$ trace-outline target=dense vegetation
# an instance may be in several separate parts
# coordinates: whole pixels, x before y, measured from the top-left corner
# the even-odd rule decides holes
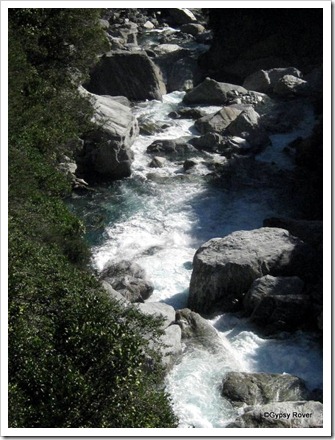
[[[174,427],[176,422],[163,387],[163,371],[158,355],[151,352],[143,335],[160,336],[158,323],[132,309],[125,310],[109,298],[88,269],[89,252],[82,238],[84,230],[82,223],[66,209],[63,199],[70,192],[70,184],[64,175],[57,171],[56,164],[62,154],[72,155],[71,146],[80,135],[91,128],[91,107],[77,92],[78,84],[84,80],[98,53],[106,48],[106,40],[98,22],[101,11],[94,9],[24,9],[9,9],[9,427]]]

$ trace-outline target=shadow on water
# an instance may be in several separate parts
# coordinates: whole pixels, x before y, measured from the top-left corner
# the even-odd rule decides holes
[[[189,292],[188,288],[183,291],[178,293],[177,293],[166,299],[160,301],[158,301],[172,306],[176,309],[174,310],[182,309],[187,307],[187,301]]]

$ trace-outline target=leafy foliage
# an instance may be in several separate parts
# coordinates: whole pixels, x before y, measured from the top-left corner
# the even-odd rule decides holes
[[[78,83],[87,73],[96,55],[105,45],[103,33],[98,24],[99,11],[91,9],[10,9],[9,21],[9,284],[9,427],[175,427],[176,421],[163,386],[163,371],[158,353],[152,351],[143,335],[150,333],[155,340],[159,337],[159,323],[131,308],[126,310],[110,298],[87,268],[89,253],[83,238],[84,228],[80,220],[68,211],[63,200],[70,190],[69,182],[56,168],[57,159],[65,152],[71,154],[72,141],[91,128],[92,111],[89,105],[77,92]]]

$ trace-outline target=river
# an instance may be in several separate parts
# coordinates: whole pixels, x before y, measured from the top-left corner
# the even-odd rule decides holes
[[[72,206],[86,222],[88,230],[87,235],[93,253],[92,264],[99,272],[108,261],[132,260],[144,268],[150,281],[154,283],[154,292],[148,301],[164,302],[178,309],[186,307],[194,253],[201,244],[214,237],[221,237],[237,230],[249,230],[261,227],[264,219],[271,216],[289,215],[291,208],[283,204],[275,190],[263,186],[245,187],[230,190],[211,184],[206,177],[208,170],[201,162],[185,174],[182,161],[166,162],[162,168],[149,168],[152,158],[146,152],[146,148],[156,139],[172,139],[196,135],[193,126],[194,121],[185,119],[171,119],[168,113],[177,109],[185,92],[174,92],[164,96],[162,101],[149,101],[136,104],[133,110],[136,117],[166,127],[163,131],[149,135],[139,135],[133,145],[134,157],[131,177],[101,187],[94,193],[74,196]],[[211,428],[224,427],[237,416],[237,412],[220,396],[220,384],[226,371],[289,373],[303,378],[311,389],[322,388],[322,352],[314,334],[300,332],[279,335],[274,339],[261,337],[248,320],[236,314],[223,314],[214,318],[210,321],[219,333],[226,348],[220,352],[211,352],[201,348],[186,348],[181,359],[168,374],[166,381],[167,391],[171,394],[174,408],[182,427]],[[259,155],[258,160],[275,161],[288,170],[292,165],[289,159],[278,153],[286,143],[299,135],[308,135],[309,124],[301,125],[295,133],[272,137],[273,149]],[[206,111],[211,114],[217,107],[207,107]],[[219,155],[211,155],[212,159],[223,160]]]

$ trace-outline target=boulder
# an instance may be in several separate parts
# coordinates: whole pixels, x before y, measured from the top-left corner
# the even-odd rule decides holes
[[[149,21],[147,21],[142,25],[144,29],[145,28],[147,30],[151,30],[155,28],[155,26],[152,22],[148,20]]]
[[[187,23],[183,25],[182,25],[180,29],[182,33],[187,33],[193,36],[196,36],[204,32],[205,31],[205,27],[203,25],[196,23]]]
[[[233,105],[231,106],[226,106],[216,113],[202,117],[195,122],[195,126],[200,133],[203,134],[210,132],[214,132],[218,133],[223,134],[224,132],[231,123],[233,121],[242,113],[242,109]]]
[[[258,278],[254,281],[244,298],[243,304],[246,311],[251,314],[260,305],[264,298],[270,295],[277,296],[301,295],[304,286],[304,282],[300,278],[295,276],[291,277],[274,277],[270,275],[265,275],[264,277]]]
[[[178,25],[182,25],[194,22],[196,22],[196,18],[192,12],[188,9],[184,8],[169,8],[168,10],[171,20],[169,21],[173,22]]]
[[[248,407],[244,409],[244,413],[233,422],[227,425],[226,428],[322,428],[323,424],[323,407],[322,403],[315,401],[292,401],[288,402],[275,402],[253,407]]]
[[[243,83],[243,87],[244,87],[248,90],[256,91],[264,93],[266,93],[270,90],[271,86],[271,82],[268,73],[264,70],[260,70],[248,76]]]
[[[272,92],[274,88],[282,77],[286,75],[292,75],[298,78],[302,77],[301,76],[301,72],[297,69],[293,67],[288,67],[284,68],[275,68],[268,70],[260,70],[253,73],[247,77],[243,83],[243,87],[247,89],[264,93]]]
[[[234,154],[242,155],[250,153],[252,149],[250,144],[244,139],[237,137],[224,137],[217,133],[213,132],[209,132],[204,135],[197,138],[192,138],[189,142],[199,150],[202,151],[206,151],[212,153],[218,153],[223,155],[229,158]]]
[[[130,302],[142,302],[150,296],[153,291],[153,284],[147,280],[145,272],[139,265],[130,261],[124,260],[116,263],[112,262],[108,262],[100,274],[100,280],[106,282],[111,285],[112,288],[121,294]]]
[[[108,35],[115,38],[121,38],[124,42],[126,44],[130,43],[130,44],[134,43],[137,44],[137,41],[138,27],[136,23],[129,21],[128,22],[120,23],[115,23],[111,26],[110,27],[108,31]]]
[[[223,238],[213,238],[200,247],[194,256],[188,307],[198,313],[207,315],[216,312],[233,312],[242,308],[243,297],[255,279],[268,274],[279,276],[299,275],[305,271],[304,267],[306,260],[306,249],[307,245],[284,229],[270,228],[262,228],[250,231],[237,231]]]
[[[166,329],[170,325],[175,322],[176,314],[174,308],[168,304],[155,302],[147,302],[145,303],[140,303],[135,306],[143,313],[143,314],[158,317],[162,319],[162,329]]]
[[[89,98],[95,110],[93,121],[97,124],[97,128],[86,134],[85,134],[83,147],[76,158],[78,166],[78,173],[88,178],[91,176],[98,176],[99,178],[113,180],[130,176],[131,172],[131,165],[133,158],[133,154],[130,148],[134,140],[138,133],[138,127],[136,119],[132,114],[131,109],[108,96],[99,96],[87,92],[82,88],[81,93]]]
[[[147,147],[147,154],[155,154],[159,153],[160,155],[167,156],[171,158],[178,159],[184,158],[197,151],[193,146],[187,143],[181,139],[163,139],[155,141]]]
[[[308,83],[304,80],[296,77],[292,75],[285,75],[278,81],[274,87],[273,91],[278,95],[288,97],[299,95],[304,95],[308,94]]]
[[[220,343],[220,337],[215,329],[208,321],[203,318],[197,313],[193,312],[190,309],[186,308],[185,309],[177,310],[176,313],[176,322],[181,328],[182,339],[186,340],[194,344],[204,345],[207,348],[211,347],[216,346]]]
[[[254,110],[252,106],[249,106],[242,111],[236,112],[236,116],[227,127],[228,132],[232,135],[237,136],[244,138],[250,138],[254,134],[261,131],[260,124],[260,115]]]
[[[199,108],[195,108],[187,107],[186,108],[182,108],[177,110],[175,113],[175,119],[198,119],[206,115],[206,113],[203,109]],[[171,115],[172,114],[168,115],[171,116]]]
[[[155,156],[149,164],[149,167],[154,168],[163,168],[166,162],[166,158],[157,156]]]
[[[257,405],[261,405],[273,402],[308,400],[311,394],[307,388],[304,381],[298,377],[286,374],[253,373],[237,372],[227,372],[222,382],[222,396],[229,400],[233,406]]]
[[[183,102],[187,104],[219,105],[225,105],[229,103],[231,99],[235,98],[241,95],[247,94],[247,90],[240,86],[226,83],[218,82],[210,78],[206,78],[205,80],[186,94],[183,99]]]
[[[166,93],[165,85],[162,79],[160,70],[151,60],[145,52],[111,51],[102,56],[99,62],[91,73],[90,81],[86,86],[89,91],[101,95],[122,95],[132,100],[161,99],[162,95]]]

